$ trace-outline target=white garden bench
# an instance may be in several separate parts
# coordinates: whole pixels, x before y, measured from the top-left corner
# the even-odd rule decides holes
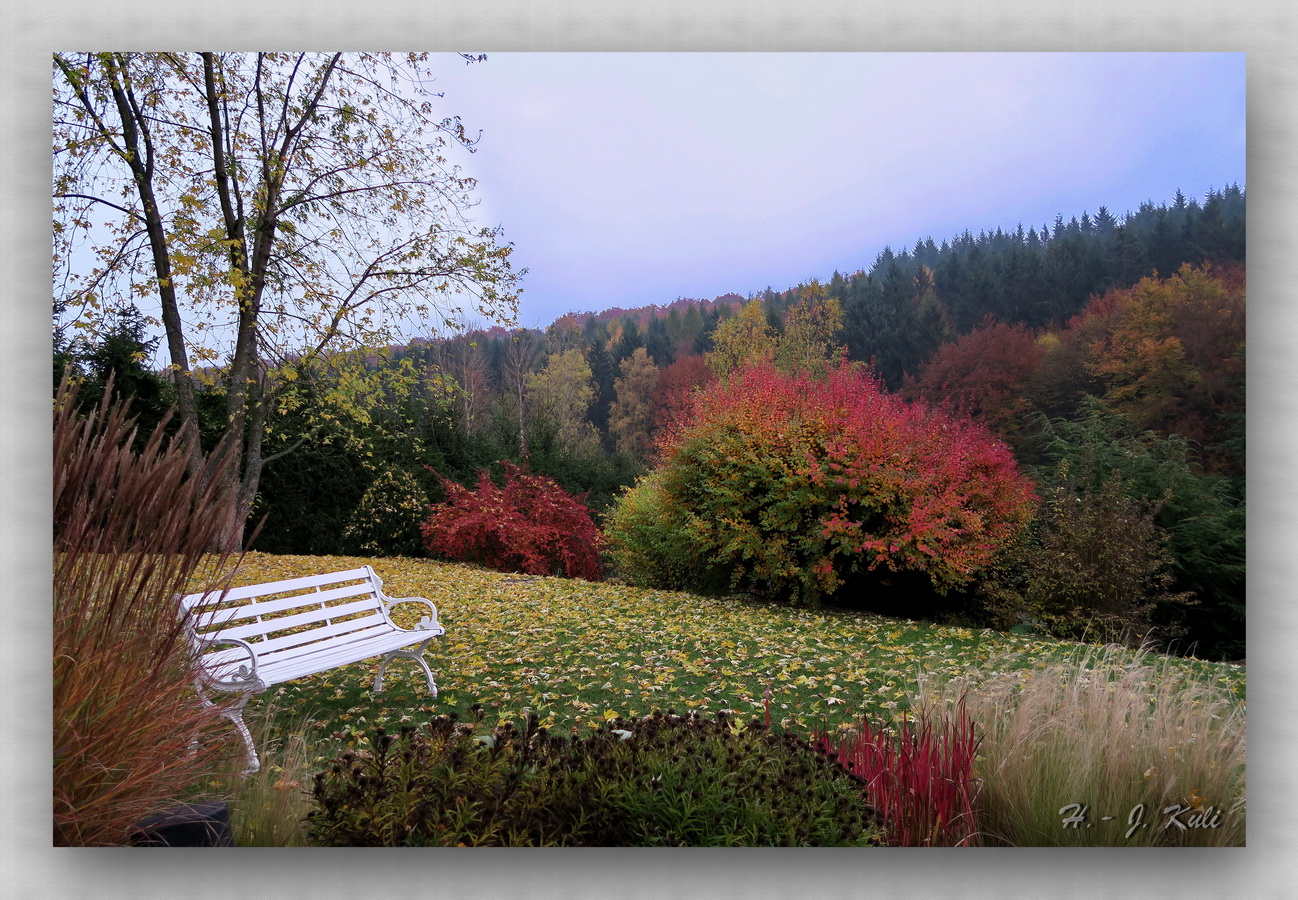
[[[392,599],[383,593],[381,580],[369,565],[357,569],[184,596],[179,601],[199,663],[198,693],[205,706],[217,706],[208,696],[209,690],[243,695],[238,700],[221,702],[220,709],[238,729],[247,746],[250,774],[261,766],[241,711],[252,696],[271,686],[382,655],[373,690],[380,693],[386,665],[397,657],[415,660],[424,671],[431,696],[438,696],[433,675],[422,655],[430,640],[445,633],[433,603],[422,597]],[[424,603],[430,611],[411,630],[398,626],[389,614],[393,606],[413,602]]]

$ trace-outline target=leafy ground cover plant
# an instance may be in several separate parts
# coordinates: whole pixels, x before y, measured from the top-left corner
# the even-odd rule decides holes
[[[633,581],[657,587],[658,572],[697,572],[710,579],[719,569],[728,575],[730,586],[813,606],[839,589],[854,574],[879,571],[922,573],[939,594],[964,585],[1030,520],[1033,485],[1019,473],[1008,448],[971,421],[902,400],[883,391],[876,380],[844,364],[823,378],[784,374],[764,362],[743,368],[706,392],[696,393],[687,422],[662,440],[660,471],[637,484],[611,515],[608,533],[615,559]],[[682,537],[662,551],[645,543],[666,528]],[[685,553],[685,559],[659,559],[665,554]]]
[[[953,716],[938,717],[926,712],[913,721],[903,717],[896,728],[876,727],[865,717],[853,732],[836,734],[819,728],[813,735],[814,745],[863,779],[866,798],[882,815],[890,846],[971,846],[978,842],[977,805],[978,784],[973,771],[978,740],[972,723],[960,705]]]
[[[981,738],[975,770],[982,783],[979,799],[980,830],[985,844],[1023,846],[1242,846],[1246,835],[1245,708],[1218,679],[1188,680],[1167,661],[1110,647],[1079,650],[1064,660],[996,676],[930,681],[917,691],[915,707],[940,711],[963,700]]]
[[[600,553],[602,539],[582,501],[568,494],[552,479],[525,471],[505,460],[503,485],[497,486],[484,470],[474,491],[446,479],[441,479],[448,499],[435,507],[422,528],[425,544],[431,552],[454,560],[477,563],[493,569],[539,575],[560,575],[592,581],[602,580]]]
[[[175,599],[190,584],[213,590],[229,569],[224,558],[203,556],[227,523],[214,477],[205,488],[186,475],[187,450],[180,440],[164,441],[165,418],[137,454],[133,449],[133,427],[121,402],[109,402],[111,389],[90,416],[78,419],[74,392],[64,384],[56,397],[53,426],[53,840],[56,845],[108,845],[128,843],[132,828],[144,817],[175,805],[221,769],[223,745],[232,733],[212,710],[201,706],[193,688],[191,654]]]
[[[549,733],[532,715],[520,730],[508,723],[485,734],[450,717],[436,717],[423,728],[405,727],[396,735],[378,731],[366,747],[348,751],[315,778],[310,826],[313,840],[328,845],[365,846],[421,845],[588,846],[866,846],[880,843],[874,815],[861,798],[861,779],[793,735],[774,735],[755,719],[745,726],[723,714],[711,719],[659,713],[641,720],[618,720],[585,735],[569,738]]]

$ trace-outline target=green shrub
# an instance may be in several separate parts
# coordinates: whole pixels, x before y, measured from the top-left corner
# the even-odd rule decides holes
[[[1001,627],[1029,622],[1055,637],[1100,642],[1120,642],[1131,646],[1178,636],[1169,627],[1155,628],[1153,615],[1157,609],[1191,603],[1193,595],[1173,592],[1172,557],[1167,548],[1167,534],[1155,524],[1156,508],[1127,495],[1116,471],[1097,486],[1073,476],[1067,462],[1061,466],[1060,485],[1050,490],[1033,534],[1018,547],[1015,555],[988,579],[982,590]]]
[[[1094,400],[1084,406],[1083,415],[1075,421],[1044,422],[1048,453],[1057,466],[1068,462],[1074,481],[1094,491],[1117,472],[1127,496],[1154,509],[1154,523],[1166,532],[1174,593],[1193,593],[1195,605],[1174,604],[1152,611],[1156,623],[1182,626],[1197,654],[1206,658],[1235,659],[1245,656],[1246,509],[1242,484],[1204,472],[1185,438],[1139,431],[1127,417],[1108,412]],[[1043,480],[1054,480],[1051,472]]]
[[[473,725],[440,716],[421,729],[406,728],[396,735],[377,732],[368,750],[347,752],[315,780],[309,828],[315,843],[338,846],[452,845],[539,846],[865,846],[881,842],[875,815],[861,800],[861,780],[805,742],[790,735],[776,736],[756,721],[745,727],[721,714],[714,719],[660,713],[640,720],[618,720],[582,737],[567,738],[547,733],[533,716],[520,730],[509,724],[479,735]]]
[[[705,593],[722,590],[728,585],[728,573],[713,566],[699,556],[699,546],[682,526],[682,512],[674,506],[672,498],[664,486],[664,472],[656,471],[648,474],[619,496],[604,523],[610,566],[619,577],[633,585],[670,590],[692,589]]]
[[[387,470],[378,475],[360,500],[343,535],[344,541],[352,551],[364,555],[387,557],[398,556],[412,557],[422,555],[422,538],[420,527],[429,510],[428,498],[412,474],[402,470]]]

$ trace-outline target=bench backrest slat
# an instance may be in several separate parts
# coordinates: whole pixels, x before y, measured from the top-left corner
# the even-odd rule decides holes
[[[309,576],[231,589],[223,594],[218,591],[207,594],[199,593],[187,595],[180,600],[186,610],[216,602],[229,603],[252,598],[304,590],[345,581],[370,580],[371,571],[367,566],[352,570]]]
[[[377,598],[367,597],[359,601],[322,608],[317,607],[298,607],[304,610],[294,614],[223,628],[218,633],[223,637],[250,640],[267,637],[273,634],[323,622],[330,624],[351,619],[363,613],[377,614],[380,608]]]
[[[258,642],[253,645],[259,657],[271,659],[287,649],[310,644],[327,638],[338,639],[342,636],[360,632],[382,626],[390,630],[386,620],[378,614],[300,631]]]
[[[381,602],[368,583],[362,583],[321,591],[312,591],[291,596],[238,605],[216,607],[210,606],[202,607],[195,614],[195,627],[200,633],[209,635],[216,631],[225,632],[228,628],[237,626],[242,619],[271,616],[293,610],[305,609],[360,595],[366,595],[370,606],[378,608]]]

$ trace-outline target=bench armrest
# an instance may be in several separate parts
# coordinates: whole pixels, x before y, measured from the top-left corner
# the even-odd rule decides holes
[[[224,679],[215,677],[200,660],[200,670],[204,680],[209,686],[221,690],[264,690],[265,686],[258,675],[258,660],[255,650],[248,642],[238,638],[217,636],[212,638],[196,638],[196,649],[200,654],[218,645],[227,644],[241,647],[248,654],[248,664],[240,664],[229,677]],[[226,662],[222,667],[234,664]]]
[[[434,604],[425,598],[419,597],[397,598],[385,598],[385,605],[389,613],[392,607],[402,603],[416,602],[425,604],[429,609],[431,614],[422,617],[412,630],[421,631],[433,631],[439,634],[445,633],[444,627],[439,624],[437,610]]]

